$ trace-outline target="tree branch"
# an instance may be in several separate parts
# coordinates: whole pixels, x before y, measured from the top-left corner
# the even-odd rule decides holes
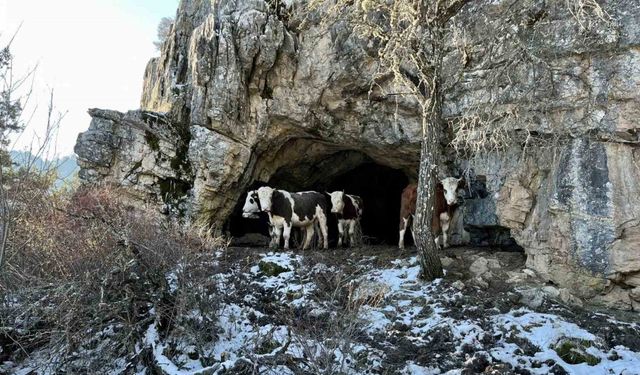
[[[442,11],[437,13],[434,20],[436,24],[440,26],[444,26],[448,21],[460,12],[463,7],[467,4],[472,2],[472,0],[454,0]]]

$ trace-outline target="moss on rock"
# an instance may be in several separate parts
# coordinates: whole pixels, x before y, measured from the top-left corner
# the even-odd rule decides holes
[[[258,265],[259,268],[262,273],[268,276],[277,276],[282,273],[290,271],[289,269],[278,264],[277,263],[264,261],[260,261]]]
[[[585,363],[591,366],[595,366],[600,362],[600,358],[587,353],[586,349],[593,346],[591,342],[587,340],[565,339],[559,342],[554,349],[559,356],[568,364],[576,364]]]
[[[160,148],[159,144],[160,140],[158,136],[153,133],[149,131],[145,131],[145,139],[147,143],[152,150],[157,152]]]

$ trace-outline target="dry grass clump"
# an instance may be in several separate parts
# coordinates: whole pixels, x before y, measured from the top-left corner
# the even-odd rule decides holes
[[[185,319],[186,311],[199,310],[204,315],[211,315],[215,310],[215,286],[206,280],[215,272],[211,249],[222,244],[181,230],[162,220],[152,211],[134,209],[122,200],[122,192],[111,187],[82,188],[75,192],[50,192],[45,182],[35,177],[23,194],[15,195],[18,202],[5,265],[0,276],[0,289],[4,297],[0,302],[0,361],[22,361],[35,354],[49,357],[38,363],[48,363],[49,368],[40,370],[71,372],[90,369],[101,372],[112,366],[132,369],[141,364],[149,365],[150,356],[141,341],[149,324],[156,323],[161,336],[176,330],[191,331],[189,336],[196,341],[203,330],[194,326],[199,323]],[[114,358],[120,358],[123,363],[114,364]]]
[[[354,294],[361,286],[360,277],[363,271],[360,267],[345,267],[338,270],[332,267],[322,266],[318,267],[317,264],[326,264],[327,259],[323,259],[324,255],[320,253],[316,255],[310,255],[304,260],[309,268],[309,279],[315,287],[311,296],[313,311],[308,310],[303,314],[294,314],[287,319],[292,330],[290,340],[298,349],[303,360],[299,360],[296,367],[301,372],[329,374],[343,374],[354,368],[364,371],[366,366],[359,368],[359,364],[350,361],[358,361],[361,354],[356,354],[356,347],[363,334],[363,323],[359,316],[362,308],[375,302],[366,298],[360,299],[354,298]]]

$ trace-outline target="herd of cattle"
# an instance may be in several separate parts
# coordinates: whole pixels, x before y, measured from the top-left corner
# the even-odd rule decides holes
[[[302,249],[305,250],[310,244],[317,226],[321,236],[321,247],[328,249],[328,231],[327,220],[329,213],[336,215],[338,231],[338,246],[353,244],[357,226],[363,213],[363,201],[361,197],[338,191],[327,193],[308,191],[295,193],[264,186],[256,190],[248,191],[243,208],[243,218],[256,218],[259,212],[268,213],[271,238],[270,247],[278,247],[283,236],[285,249],[289,249],[289,244],[292,227],[302,228],[305,234]],[[448,232],[453,213],[459,205],[458,192],[464,185],[462,178],[447,177],[437,183],[432,222],[432,230],[439,247],[441,238],[443,247],[448,247]],[[399,238],[398,248],[404,248],[404,238],[416,208],[417,184],[410,184],[402,191],[401,200]]]

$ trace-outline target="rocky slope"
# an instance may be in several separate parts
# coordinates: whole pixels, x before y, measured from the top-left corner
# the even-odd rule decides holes
[[[257,180],[303,189],[321,185],[369,161],[403,171],[409,180],[415,179],[419,160],[420,121],[417,107],[405,97],[387,94],[394,89],[384,80],[371,85],[377,66],[371,55],[371,45],[356,38],[344,24],[321,25],[314,15],[305,20],[297,2],[271,2],[262,0],[220,1],[182,0],[173,30],[160,55],[148,63],[140,111],[125,113],[93,109],[91,129],[79,136],[76,148],[81,168],[80,177],[88,182],[108,181],[129,186],[133,199],[160,204],[198,223],[220,227],[232,212],[243,192]],[[488,107],[495,113],[511,114],[502,118],[508,132],[531,135],[524,144],[516,139],[499,152],[467,160],[451,152],[440,173],[451,175],[469,167],[486,185],[489,197],[467,200],[463,221],[467,228],[500,228],[508,231],[527,254],[527,264],[544,278],[581,297],[625,309],[637,309],[640,299],[640,173],[637,149],[640,105],[640,3],[628,0],[604,4],[612,22],[590,29],[564,7],[565,1],[531,1],[522,2],[478,1],[457,18],[467,32],[463,38],[451,35],[447,64],[453,67],[449,75],[446,114],[451,120],[467,113],[469,108]],[[486,50],[484,40],[500,13],[515,8],[520,17],[510,25],[518,42],[504,45],[522,56],[500,83],[488,78],[503,66],[490,58],[496,51]]]

